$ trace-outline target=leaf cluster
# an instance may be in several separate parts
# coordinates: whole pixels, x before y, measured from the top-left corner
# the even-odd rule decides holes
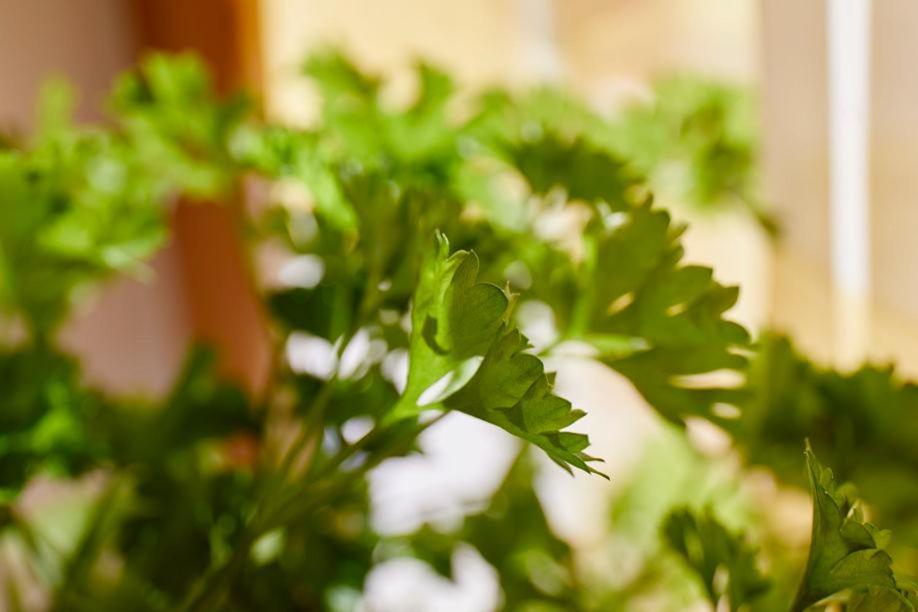
[[[33,579],[50,591],[56,610],[346,609],[376,563],[395,546],[370,525],[366,474],[385,460],[416,451],[417,437],[451,411],[469,414],[523,440],[569,471],[597,472],[586,435],[572,430],[584,413],[556,394],[545,360],[574,342],[627,379],[659,414],[680,427],[690,417],[704,417],[725,427],[756,456],[756,442],[779,430],[781,408],[746,400],[750,392],[698,379],[721,370],[744,371],[749,347],[748,332],[726,317],[738,290],[718,284],[710,269],[685,263],[680,228],[650,197],[672,155],[688,162],[693,178],[685,196],[702,204],[748,191],[750,147],[724,91],[661,92],[658,109],[607,120],[558,91],[491,91],[468,100],[457,96],[451,77],[424,63],[417,68],[417,93],[407,105],[389,104],[384,80],[362,72],[336,51],[322,51],[304,64],[323,102],[318,123],[306,130],[258,121],[243,95],[223,99],[213,93],[206,72],[193,57],[154,56],[118,81],[109,104],[112,122],[107,128],[75,126],[68,120],[63,89],[49,97],[43,127],[33,143],[0,149],[0,311],[11,328],[0,355],[0,447],[3,526],[28,554]],[[55,333],[80,295],[116,273],[135,272],[167,238],[168,205],[177,197],[207,199],[233,189],[244,172],[269,184],[272,202],[247,228],[254,247],[281,247],[289,260],[264,297],[270,313],[276,365],[268,395],[250,398],[219,378],[207,351],[194,351],[170,395],[153,400],[112,397],[85,384],[76,361],[58,350]],[[461,542],[473,545],[499,572],[507,609],[602,609],[578,573],[574,550],[553,533],[531,489],[533,468],[520,457],[494,497],[451,534],[426,528],[406,539],[409,552],[447,572],[446,560]],[[849,589],[851,606],[908,600],[907,587],[889,572],[880,536],[861,521],[811,459],[819,523],[798,604],[807,606]],[[681,513],[668,522],[667,536],[712,597],[740,607],[766,589],[749,546],[711,517]],[[84,506],[88,521],[60,551],[21,505],[23,489],[38,476],[102,482]],[[883,384],[821,376],[792,364],[793,384],[851,395],[850,385],[882,394]],[[845,558],[866,549],[878,580],[865,582],[861,565],[827,578]],[[536,339],[525,312],[542,311],[550,336]],[[717,410],[723,403],[744,405],[743,419],[729,425]],[[816,426],[809,420],[775,438],[798,441]],[[627,149],[644,131],[660,148]],[[841,436],[843,421],[832,416],[828,433]],[[727,567],[726,587],[717,580],[719,567]],[[908,395],[898,388],[882,401]]]

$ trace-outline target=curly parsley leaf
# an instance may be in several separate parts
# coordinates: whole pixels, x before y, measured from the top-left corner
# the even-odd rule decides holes
[[[549,135],[536,141],[515,145],[520,168],[534,192],[544,194],[561,187],[568,190],[567,198],[586,200],[591,206],[592,217],[582,233],[583,262],[569,264],[574,289],[548,295],[555,313],[571,312],[566,321],[561,317],[564,339],[584,340],[594,345],[602,361],[628,378],[655,409],[668,419],[680,423],[685,416],[703,416],[717,421],[713,408],[719,403],[736,403],[744,396],[739,390],[715,384],[701,384],[687,377],[723,370],[744,370],[747,360],[739,353],[749,342],[748,332],[740,325],[727,319],[725,313],[737,302],[738,289],[717,283],[710,268],[683,263],[684,253],[680,238],[684,228],[673,223],[668,212],[653,208],[651,198],[640,198],[638,181],[619,160],[582,140],[565,141]],[[557,277],[557,270],[534,270],[534,278]],[[627,350],[606,351],[609,345],[631,347]],[[576,160],[569,164],[554,163],[560,159]]]
[[[586,131],[589,124],[582,108],[568,124],[560,120],[578,105],[547,90],[529,99],[494,91],[479,98],[479,113],[464,123],[451,123],[446,112],[452,86],[446,77],[424,66],[418,72],[419,93],[414,105],[393,110],[379,98],[380,81],[359,71],[338,53],[314,55],[307,66],[322,95],[324,124],[314,135],[326,170],[338,182],[337,196],[317,197],[316,209],[320,220],[331,217],[325,207],[340,199],[357,211],[358,244],[379,245],[379,252],[395,251],[386,245],[411,245],[430,228],[440,227],[462,246],[484,255],[483,277],[500,285],[509,266],[524,267],[530,282],[526,296],[547,303],[559,328],[559,340],[589,341],[604,362],[628,378],[654,407],[675,423],[695,414],[713,419],[717,403],[735,403],[741,395],[735,389],[691,379],[718,370],[742,370],[746,359],[737,352],[749,342],[746,331],[723,315],[736,301],[738,290],[718,284],[709,269],[682,263],[681,228],[674,225],[666,212],[651,207],[642,175]],[[407,220],[385,215],[399,208],[381,203],[353,186],[353,165],[373,168],[408,195],[420,187],[425,198],[438,193],[439,205],[415,207]],[[541,233],[539,218],[557,212],[571,218],[588,215],[581,232],[571,231],[576,248]],[[371,280],[415,278],[417,257],[409,253],[399,258],[409,275],[377,273],[367,265]],[[321,192],[322,181],[306,177],[311,190]],[[389,292],[388,306],[401,308]],[[378,253],[368,251],[367,263]],[[432,380],[417,384],[425,389]]]
[[[527,339],[515,329],[505,332],[487,353],[480,367],[468,384],[444,402],[447,408],[463,411],[500,427],[512,434],[538,446],[555,462],[568,471],[573,467],[608,478],[587,463],[600,460],[583,452],[590,445],[587,435],[562,430],[583,417],[585,413],[572,408],[570,402],[552,394],[553,379],[545,373],[541,360],[525,351],[529,347]]]
[[[552,382],[539,358],[526,352],[528,340],[508,324],[512,296],[495,285],[477,282],[479,263],[472,252],[458,251],[450,255],[448,239],[438,233],[436,248],[424,263],[413,303],[408,378],[404,394],[388,417],[393,420],[415,416],[426,406],[441,404],[448,409],[463,411],[495,425],[542,448],[555,462],[569,470],[571,466],[593,473],[599,473],[587,464],[595,459],[582,451],[589,445],[587,436],[562,430],[583,416],[584,412],[572,409],[569,402],[552,394]]]
[[[409,374],[403,397],[391,414],[394,419],[412,416],[419,413],[422,407],[441,401],[464,384],[479,365],[483,356],[500,335],[509,314],[510,297],[496,285],[477,282],[479,265],[477,256],[467,251],[458,251],[450,255],[449,243],[445,236],[438,234],[436,247],[424,262],[414,296],[411,318],[412,327],[409,351]],[[438,394],[434,385],[444,388]]]
[[[236,179],[238,169],[227,151],[228,141],[245,117],[249,107],[241,97],[221,102],[212,91],[204,65],[193,56],[152,55],[138,69],[121,76],[109,101],[116,129],[73,125],[70,117],[72,94],[64,84],[51,84],[43,90],[39,129],[32,143],[0,152],[0,311],[22,318],[32,337],[49,337],[67,316],[73,299],[83,290],[117,272],[136,271],[166,242],[168,202],[178,193],[207,198],[221,193]]]
[[[685,377],[723,370],[742,370],[747,360],[736,351],[748,343],[748,334],[742,326],[725,318],[725,312],[733,306],[738,296],[738,288],[719,285],[709,268],[681,263],[685,251],[679,241],[682,229],[673,227],[668,212],[652,209],[649,201],[633,208],[618,226],[606,226],[597,231],[595,268],[592,273],[595,290],[591,330],[604,336],[621,336],[641,340],[642,348],[624,356],[614,354],[602,357],[605,363],[628,378],[662,415],[674,421],[693,415],[712,418],[715,403],[736,403],[742,395],[735,389],[714,384],[700,385]]]
[[[827,598],[845,591],[856,594],[856,603],[863,609],[878,609],[870,606],[883,602],[885,609],[912,610],[915,594],[914,589],[899,584],[891,568],[893,558],[884,550],[891,534],[866,522],[850,487],[837,486],[831,470],[821,465],[808,444],[805,452],[813,497],[813,520],[811,544],[805,572],[791,609],[795,611],[803,610]],[[894,603],[899,607],[888,607]]]

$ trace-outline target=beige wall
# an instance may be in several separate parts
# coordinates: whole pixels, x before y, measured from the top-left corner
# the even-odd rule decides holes
[[[476,85],[496,81],[516,83],[534,77],[533,36],[538,36],[539,18],[532,16],[546,9],[553,15],[552,37],[560,64],[562,81],[598,99],[661,74],[689,70],[749,82],[756,81],[759,67],[758,0],[500,0],[392,0],[384,3],[370,0],[262,0],[268,102],[272,110],[302,117],[306,89],[293,78],[306,50],[321,43],[343,44],[362,64],[387,72],[404,68],[411,58],[423,56],[446,66],[468,84]]]
[[[265,94],[270,114],[290,120],[306,120],[314,109],[309,100],[308,92],[297,72],[307,50],[323,44],[343,45],[362,65],[388,74],[406,69],[414,58],[423,57],[449,68],[465,83],[479,84],[508,78],[514,74],[514,40],[511,2],[504,0],[466,0],[462,2],[421,0],[391,0],[384,2],[353,0],[263,0],[262,13],[265,71]]]
[[[918,241],[915,236],[918,231],[918,72],[915,60],[918,56],[918,4],[912,0],[884,0],[874,3],[874,25],[872,101],[872,187],[873,205],[872,252],[874,259],[873,269],[877,299],[918,321]]]
[[[762,1],[762,82],[763,172],[765,195],[781,225],[781,238],[774,273],[771,322],[780,329],[791,332],[805,351],[824,360],[831,357],[833,338],[832,302],[829,281],[830,235],[828,201],[828,138],[826,114],[828,106],[826,71],[825,8],[822,0],[801,3],[794,0]]]
[[[825,50],[825,11],[823,1],[770,0],[762,3],[763,25],[763,129],[764,139],[763,160],[767,198],[781,219],[783,241],[811,265],[827,275],[829,270],[828,162],[826,55]]]
[[[60,75],[74,83],[80,93],[78,117],[84,120],[100,118],[101,103],[114,75],[131,64],[135,55],[128,1],[122,0],[0,0],[0,128],[26,135],[32,127],[36,95],[44,79],[50,75]],[[147,281],[121,280],[111,283],[91,302],[83,306],[63,334],[63,342],[84,357],[84,366],[90,378],[117,392],[161,392],[167,388],[182,360],[188,336],[188,327],[182,303],[177,256],[174,249],[166,249],[152,264],[154,274]]]
[[[555,2],[561,46],[569,82],[594,96],[610,95],[631,83],[643,83],[655,77],[676,72],[689,71],[742,82],[756,82],[759,70],[759,48],[758,41],[759,19],[757,0],[568,0]]]

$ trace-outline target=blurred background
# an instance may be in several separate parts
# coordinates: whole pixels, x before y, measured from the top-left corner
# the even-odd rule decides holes
[[[115,74],[133,65],[148,49],[193,50],[205,57],[224,92],[244,87],[257,93],[269,118],[308,125],[317,110],[315,97],[298,72],[306,51],[329,43],[343,47],[361,66],[395,78],[407,78],[414,59],[422,56],[452,72],[466,86],[477,90],[493,83],[524,85],[548,81],[572,89],[597,108],[610,109],[647,97],[656,78],[673,74],[701,75],[748,88],[756,99],[761,199],[780,229],[775,239],[744,211],[700,212],[675,208],[691,223],[687,236],[688,259],[713,266],[719,280],[743,287],[734,316],[755,330],[767,325],[791,333],[806,354],[845,366],[864,358],[896,362],[905,374],[918,375],[918,286],[913,273],[918,244],[910,235],[918,225],[918,207],[908,198],[918,187],[918,76],[908,61],[918,53],[918,5],[908,0],[887,0],[873,5],[864,54],[867,79],[860,93],[869,101],[865,114],[848,126],[868,138],[854,154],[862,158],[867,191],[857,205],[870,221],[859,226],[861,249],[846,255],[833,248],[833,229],[845,211],[833,202],[833,159],[846,136],[833,133],[830,115],[845,89],[831,86],[830,28],[827,0],[389,0],[0,0],[0,128],[28,135],[40,86],[49,76],[65,76],[81,94],[77,118],[97,121],[102,115],[101,102]],[[172,244],[157,256],[149,278],[115,281],[83,308],[65,330],[65,344],[83,357],[88,377],[112,392],[158,394],[169,388],[192,338],[206,338],[221,347],[229,373],[256,387],[266,367],[263,332],[234,226],[225,206],[177,206]],[[433,428],[425,445],[429,455],[384,464],[373,477],[380,529],[396,531],[451,513],[501,479],[485,467],[515,454],[504,434],[457,416],[452,429]],[[604,369],[573,363],[560,364],[559,391],[586,409],[596,455],[607,458],[610,472],[619,475],[638,462],[658,424],[629,386]],[[557,529],[587,548],[614,487],[548,473],[538,490]],[[484,609],[493,577],[473,560],[457,586],[418,579],[418,567],[387,568],[404,581],[379,580],[379,602],[414,588],[417,601],[440,602],[423,609]],[[458,461],[467,455],[450,450],[471,444],[481,448],[475,465]]]
[[[387,75],[409,74],[412,59],[424,56],[452,71],[470,88],[497,82],[522,84],[548,80],[570,87],[603,109],[646,94],[654,78],[687,71],[750,87],[758,97],[763,195],[781,226],[781,239],[774,250],[758,231],[739,220],[709,218],[693,225],[690,240],[694,258],[714,264],[722,280],[743,284],[739,318],[754,326],[766,321],[791,332],[810,354],[829,359],[836,341],[832,313],[828,64],[825,2],[677,0],[508,0],[467,2],[276,0],[135,1],[111,0],[2,0],[0,123],[6,129],[26,134],[33,122],[36,97],[42,83],[53,74],[70,79],[81,93],[78,118],[99,119],[101,101],[114,76],[151,48],[194,49],[210,61],[224,90],[243,86],[258,91],[271,118],[308,123],[316,103],[298,69],[305,53],[320,44],[341,44],[362,65]],[[870,50],[869,171],[871,309],[869,354],[881,360],[894,358],[910,373],[918,367],[915,321],[918,317],[918,284],[910,282],[915,246],[909,235],[918,210],[904,199],[918,178],[911,170],[918,156],[918,146],[910,135],[918,126],[918,77],[906,66],[918,43],[909,33],[918,22],[918,8],[906,0],[888,0],[873,7]],[[68,339],[86,358],[92,375],[123,390],[164,390],[180,360],[191,330],[207,317],[193,314],[204,307],[185,278],[194,264],[178,253],[185,242],[180,231],[177,244],[158,258],[153,281],[116,283],[69,330]],[[138,359],[120,359],[128,336]]]

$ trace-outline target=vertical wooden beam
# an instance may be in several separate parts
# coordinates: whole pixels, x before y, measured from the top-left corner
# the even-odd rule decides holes
[[[270,368],[270,346],[261,303],[254,288],[251,270],[237,229],[239,217],[243,212],[237,197],[235,201],[217,203],[181,202],[176,209],[173,222],[174,239],[180,254],[185,293],[194,337],[215,347],[219,354],[221,372],[243,384],[250,392],[257,393],[264,388]],[[209,66],[219,91],[225,93],[240,89],[260,90],[261,70],[257,0],[134,0],[136,26],[141,50],[191,51],[200,55]]]
[[[193,51],[206,60],[214,74],[218,88],[224,93],[241,88],[259,88],[261,84],[261,59],[259,24],[259,4],[257,0],[134,0],[136,25],[141,48],[174,51]]]

